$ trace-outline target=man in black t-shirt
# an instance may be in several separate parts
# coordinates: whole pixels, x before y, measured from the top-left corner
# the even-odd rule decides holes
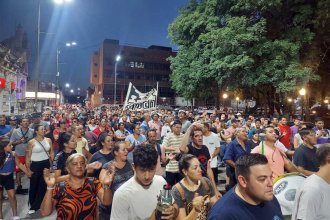
[[[193,123],[187,130],[185,134],[181,143],[180,150],[181,152],[186,154],[187,153],[196,156],[200,163],[202,171],[202,175],[209,178],[212,183],[214,190],[216,193],[217,197],[221,197],[221,193],[218,191],[217,186],[214,180],[214,177],[213,172],[210,165],[210,156],[208,148],[204,145],[203,144],[203,133],[201,127],[202,125],[198,123]],[[189,139],[190,136],[192,142],[188,145]]]
[[[316,147],[313,145],[316,145],[317,141],[316,135],[314,131],[313,130],[308,128],[303,128],[299,133],[303,140],[303,144],[298,147],[295,152],[293,156],[293,161],[295,165],[296,165],[300,172],[307,176],[311,175],[319,170],[319,164],[316,155]]]

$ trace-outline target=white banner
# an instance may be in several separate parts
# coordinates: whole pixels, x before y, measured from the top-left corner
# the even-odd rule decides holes
[[[135,110],[138,109],[155,109],[157,104],[158,87],[158,83],[157,82],[157,87],[156,89],[154,88],[150,91],[146,93],[143,93],[139,91],[134,87],[130,81],[129,85],[128,90],[126,97],[125,102],[123,109]]]

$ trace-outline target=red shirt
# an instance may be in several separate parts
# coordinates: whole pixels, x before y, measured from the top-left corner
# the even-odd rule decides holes
[[[285,125],[278,124],[278,126],[280,130],[281,136],[280,140],[286,148],[290,149],[291,147],[290,139],[291,135],[291,130],[289,126]]]

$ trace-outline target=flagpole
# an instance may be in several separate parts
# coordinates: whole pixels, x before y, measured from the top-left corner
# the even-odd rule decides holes
[[[157,109],[158,95],[158,87],[159,83],[157,80],[157,85],[156,89],[157,89],[156,97],[155,110]]]
[[[130,93],[132,85],[131,81],[130,83],[129,81],[129,85],[126,97],[125,102],[123,108],[124,111],[127,105]]]

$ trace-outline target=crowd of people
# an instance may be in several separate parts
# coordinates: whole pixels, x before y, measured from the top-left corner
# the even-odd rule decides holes
[[[325,128],[323,118],[316,118],[314,123],[305,123],[298,118],[290,119],[283,117],[269,117],[228,113],[199,113],[189,110],[174,111],[165,109],[128,111],[117,108],[103,108],[87,109],[80,106],[74,107],[65,105],[52,111],[48,110],[42,114],[34,113],[19,120],[11,116],[8,123],[4,115],[0,115],[0,177],[1,193],[6,189],[13,214],[13,219],[18,220],[15,194],[29,194],[29,216],[38,212],[43,216],[50,215],[55,208],[58,219],[158,219],[156,208],[160,192],[166,184],[171,186],[172,203],[163,210],[160,219],[284,219],[280,205],[273,192],[273,184],[286,173],[301,173],[308,178],[297,192],[292,219],[330,219],[330,215],[326,208],[330,206],[330,160],[329,131]],[[226,168],[226,190],[221,193],[218,188],[220,165]],[[30,178],[29,189],[22,189],[22,171]],[[2,209],[0,209],[0,219],[2,219]],[[4,196],[0,196],[0,204]]]

